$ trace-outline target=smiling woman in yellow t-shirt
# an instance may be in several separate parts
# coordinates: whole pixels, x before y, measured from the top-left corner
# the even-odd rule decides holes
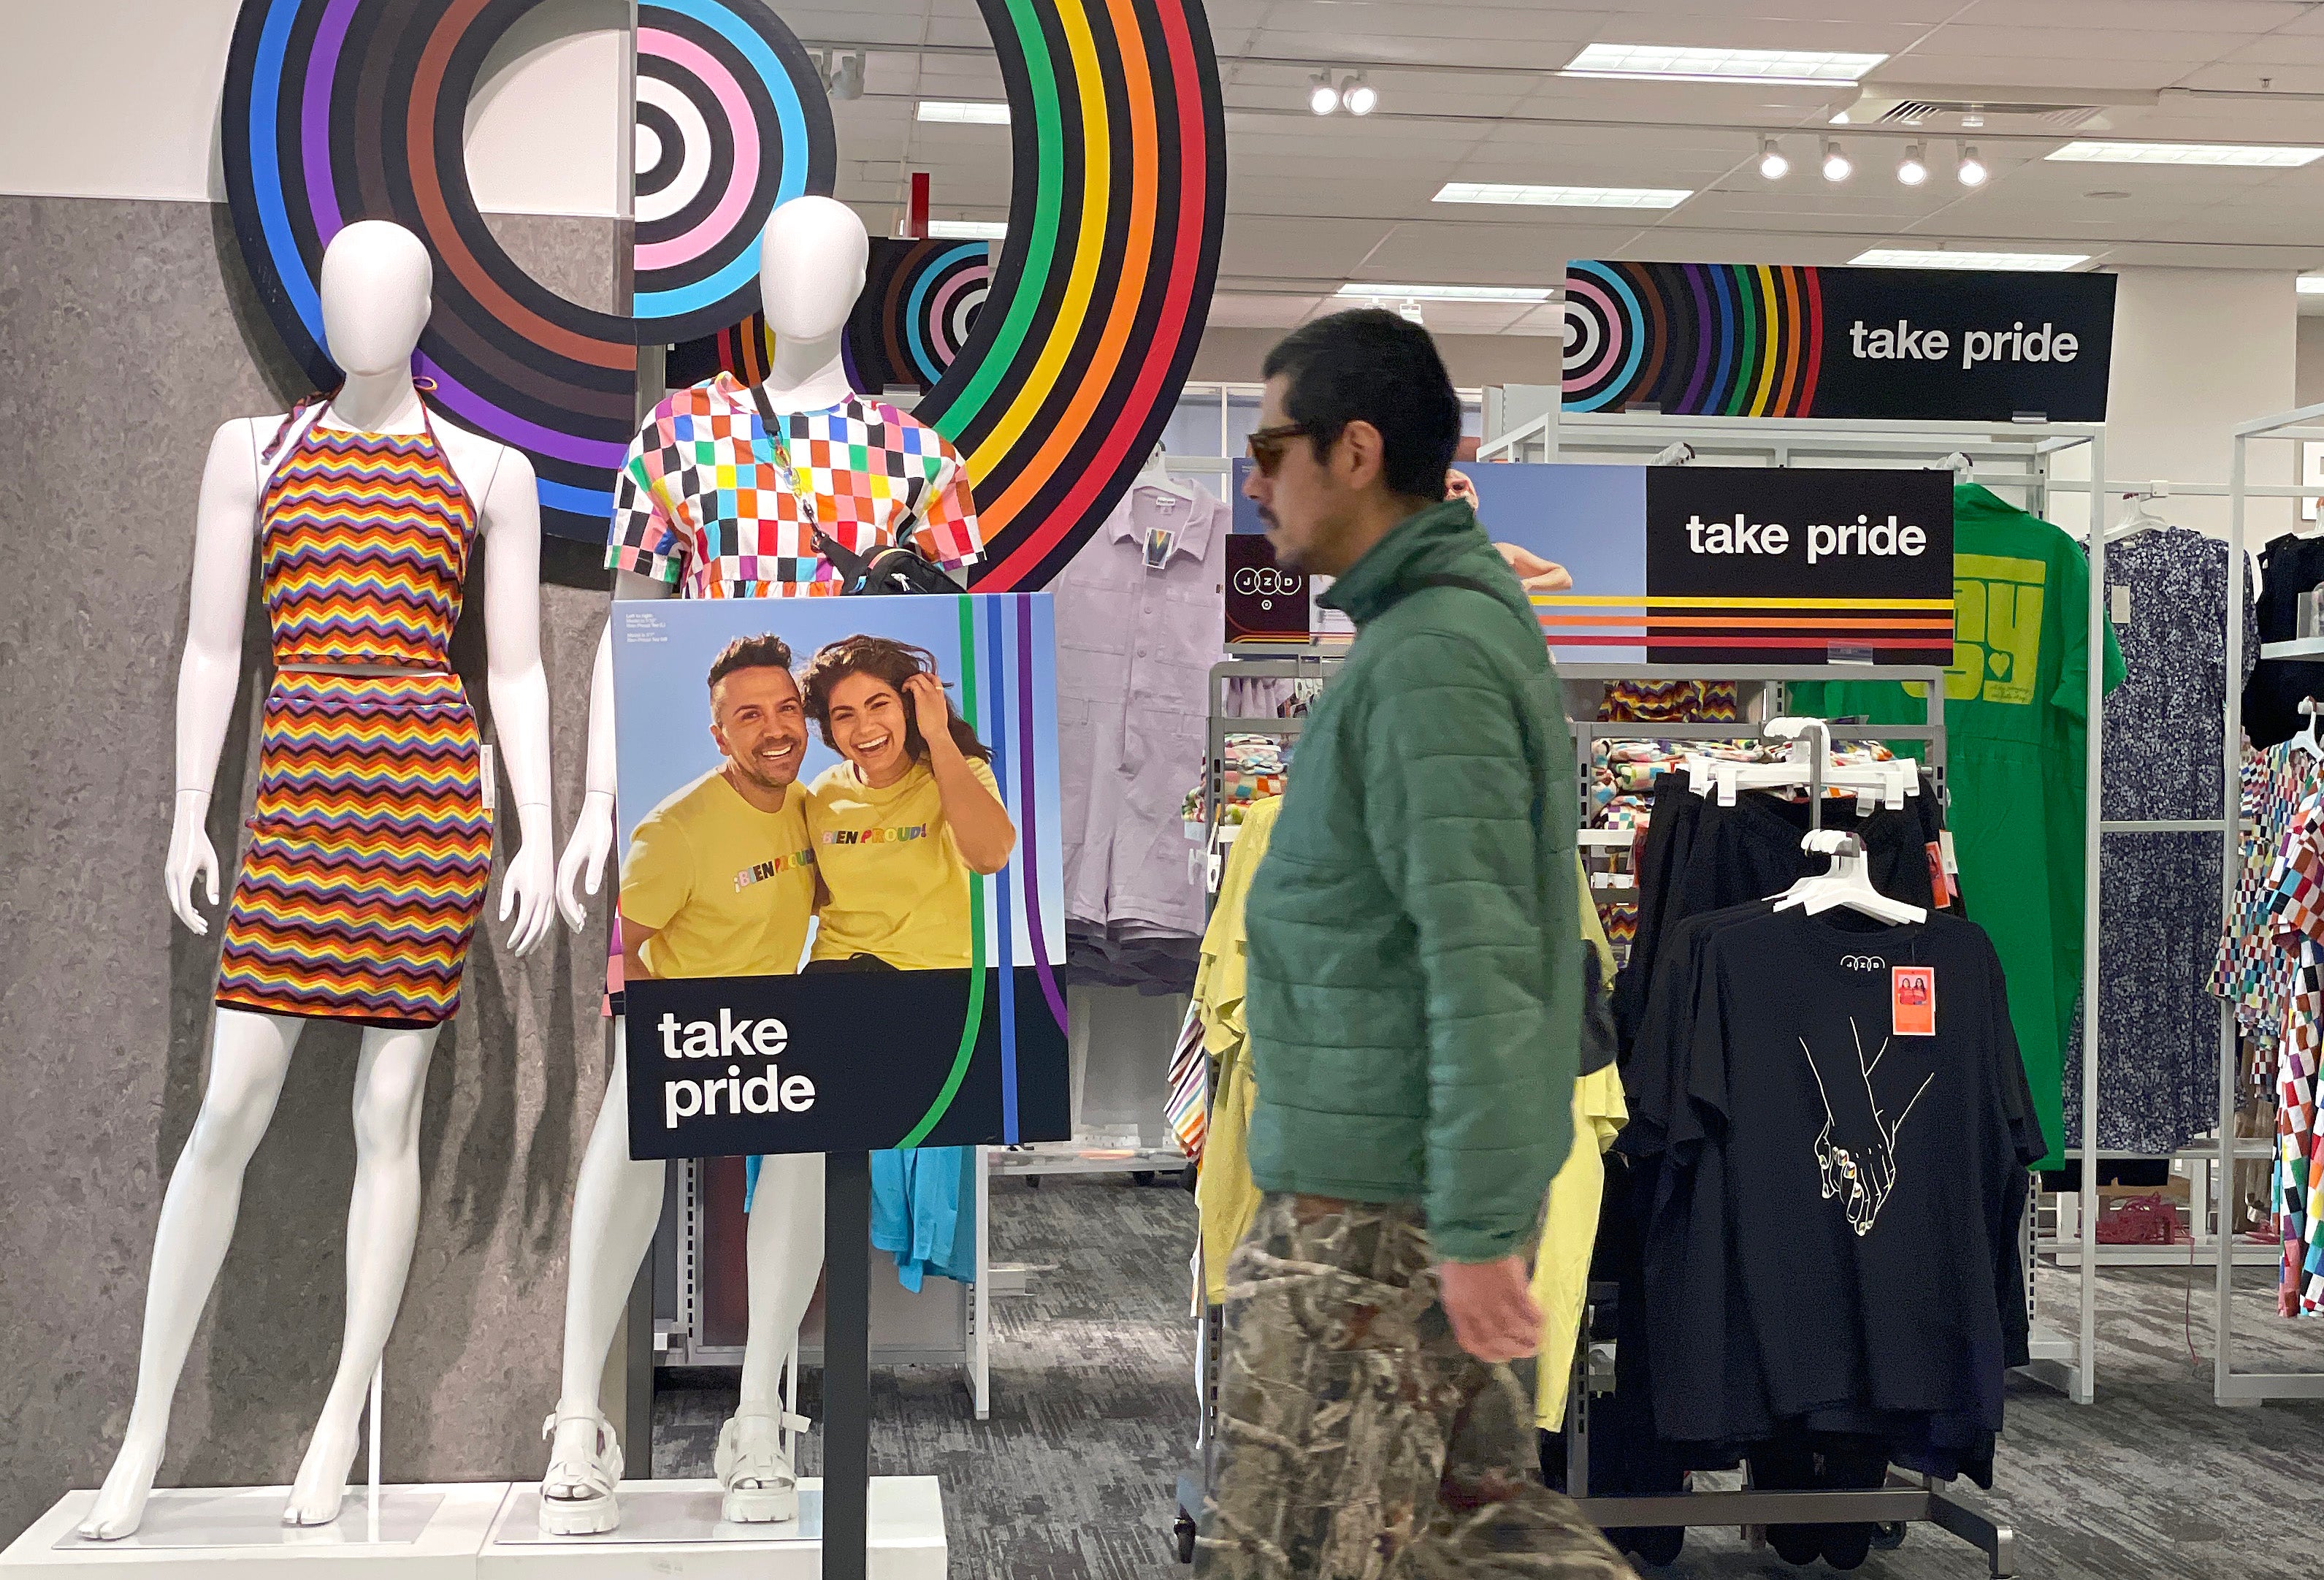
[[[857,634],[823,647],[807,668],[803,688],[806,710],[827,744],[844,759],[814,781],[807,810],[824,897],[808,969],[881,965],[900,969],[967,968],[973,964],[970,889],[973,875],[998,873],[1012,853],[1017,836],[983,747],[967,724],[954,715],[929,651],[891,639]]]

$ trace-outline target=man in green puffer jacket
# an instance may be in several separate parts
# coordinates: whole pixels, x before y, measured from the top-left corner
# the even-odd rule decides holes
[[[1264,1202],[1229,1267],[1219,1469],[1196,1549],[1200,1580],[1480,1574],[1600,1577],[1631,1572],[1571,1503],[1536,1481],[1529,1400],[1508,1363],[1534,1352],[1541,1330],[1526,1261],[1550,1180],[1568,1152],[1581,1024],[1574,760],[1558,680],[1528,600],[1464,503],[1441,497],[1460,430],[1458,400],[1427,333],[1391,313],[1355,310],[1311,322],[1271,351],[1249,483],[1279,562],[1335,581],[1324,600],[1352,616],[1358,639],[1300,735],[1289,790],[1247,902],[1249,1048],[1256,1089],[1249,1155]]]

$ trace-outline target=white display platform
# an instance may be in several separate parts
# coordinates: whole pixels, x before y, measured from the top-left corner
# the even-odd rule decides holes
[[[289,1488],[156,1490],[136,1533],[115,1541],[89,1541],[76,1531],[97,1497],[91,1489],[70,1492],[0,1554],[0,1580],[71,1580],[98,1575],[151,1572],[180,1576],[264,1575],[272,1580],[467,1580],[475,1574],[476,1554],[508,1495],[508,1483],[482,1483],[383,1488],[374,1522],[367,1489],[351,1489],[338,1520],[324,1527],[284,1527],[280,1521]]]
[[[580,1537],[544,1537],[538,1528],[538,1485],[514,1485],[493,1523],[475,1568],[479,1580],[637,1580],[674,1575],[702,1580],[818,1580],[821,1571],[821,1481],[800,1478],[800,1520],[780,1526],[726,1524],[719,1520],[720,1488],[715,1480],[626,1481],[620,1486],[621,1526],[613,1532]],[[869,1489],[869,1580],[945,1580],[948,1559],[941,1496],[936,1477],[873,1477]]]

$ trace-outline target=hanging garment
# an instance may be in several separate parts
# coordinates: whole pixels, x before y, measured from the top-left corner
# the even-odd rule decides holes
[[[1065,904],[1068,920],[1100,929],[1130,920],[1196,938],[1205,927],[1202,852],[1183,836],[1180,811],[1185,790],[1206,762],[1209,671],[1222,648],[1223,578],[1230,513],[1222,502],[1198,487],[1191,502],[1156,488],[1134,487],[1053,583],[1057,645],[1057,727]]]
[[[1886,926],[1843,909],[1815,916],[1756,905],[1687,919],[1665,949],[1628,1081],[1638,1113],[1622,1144],[1662,1167],[1644,1258],[1657,1428],[1666,1440],[1749,1446],[1789,1428],[1876,1436],[1894,1461],[1936,1474],[1966,1474],[1988,1487],[2006,1367],[2025,1362],[2027,1317],[2017,1240],[2030,1164],[2044,1146],[2013,1039],[2001,965],[1978,927],[1937,912],[1918,922]]]
[[[983,543],[965,464],[941,434],[889,404],[853,395],[825,411],[779,414],[785,468],[748,389],[724,371],[704,383],[671,393],[658,403],[632,441],[617,478],[606,567],[661,579],[687,598],[831,596],[839,592],[838,573],[817,551],[795,484],[813,491],[812,520],[844,549],[861,555],[908,540],[924,558],[955,571],[982,558]],[[887,1235],[907,1287],[917,1289],[921,1266],[944,1273],[973,1264],[973,1200],[945,1184],[973,1160],[964,1149],[924,1149],[918,1162],[899,1162],[900,1153],[874,1154],[875,1189],[905,1205],[912,1232]],[[604,1014],[623,1013],[619,909],[610,929]],[[758,1159],[746,1166],[745,1207],[755,1196]],[[933,1187],[912,1188],[924,1177]]]
[[[2257,645],[2297,637],[2297,596],[2324,583],[2324,537],[2286,534],[2271,541],[2259,557],[2263,588],[2255,601],[2256,624],[2246,625],[2246,651],[2255,652]],[[2265,748],[2290,738],[2306,725],[2296,706],[2306,696],[2324,696],[2324,661],[2266,660],[2247,674],[2242,710],[2246,735],[2255,747]]]
[[[1695,796],[1686,770],[1674,767],[1655,781],[1650,823],[1637,860],[1637,925],[1628,959],[1615,984],[1614,1012],[1620,1045],[1627,1049],[1637,1036],[1666,929],[1683,918],[1775,893],[1800,878],[1825,870],[1827,858],[1804,852],[1800,843],[1813,821],[1808,803],[1759,791],[1742,792],[1732,808],[1720,805],[1715,795]],[[1864,841],[1872,883],[1882,892],[1924,908],[1941,909],[1952,897],[1941,892],[1942,817],[1933,787],[1925,781],[1902,809],[1857,817],[1852,798],[1827,798],[1824,826],[1850,828]]]
[[[2149,832],[2102,835],[2099,1146],[2107,1151],[2165,1156],[2218,1125],[2219,1012],[2206,985],[2214,960],[2220,904],[2221,838],[2218,834]],[[2225,543],[2181,527],[2163,527],[2131,533],[2107,545],[2109,617],[2125,652],[2126,679],[2106,702],[2101,814],[2107,820],[2181,820],[2221,818],[2228,559]],[[2083,1031],[2079,1002],[2063,1051],[2063,1126],[2067,1145],[2080,1145]],[[2255,652],[2249,565],[2246,565],[2245,675]]]
[[[696,598],[839,593],[839,573],[814,547],[812,531],[747,389],[723,371],[709,382],[666,395],[632,441],[616,480],[606,566],[665,581]],[[831,409],[780,414],[783,445],[797,473],[814,493],[813,520],[844,549],[860,556],[908,540],[924,558],[954,571],[980,559],[983,549],[964,463],[940,433],[886,403],[852,395]]]
[[[477,524],[475,505],[455,474],[422,404],[423,432],[398,436],[327,428],[302,405],[284,420],[263,460],[303,417],[304,428],[264,485],[259,507],[260,576],[278,670],[263,704],[257,796],[245,855],[225,924],[216,1002],[263,1013],[341,1019],[381,1027],[435,1027],[456,1013],[469,942],[483,907],[491,864],[492,822],[484,807],[478,724],[447,659]],[[297,672],[295,664],[395,666],[392,674]]]
[[[2272,1049],[2280,1039],[2293,991],[2294,956],[2279,935],[2273,913],[2271,876],[2301,807],[2324,785],[2324,762],[2293,739],[2270,746],[2243,764],[2240,814],[2244,827],[2240,871],[2232,910],[2224,923],[2214,968],[2207,985],[2213,995],[2229,1000],[2246,1035]]]
[[[1252,877],[1264,856],[1282,803],[1279,796],[1249,803],[1222,872],[1220,886],[1204,936],[1191,1006],[1202,1023],[1204,1045],[1216,1067],[1215,1087],[1195,1195],[1203,1240],[1207,1304],[1223,1304],[1227,1261],[1257,1213],[1261,1196],[1250,1175],[1248,1144],[1252,1095],[1243,1014],[1246,977],[1245,903]]]
[[[2291,954],[2295,965],[2274,1056],[2278,1141],[2273,1197],[2282,1249],[2280,1309],[2287,1316],[2324,1311],[2324,1152],[2316,1140],[2319,1051],[2324,1049],[2324,791],[2311,787],[2292,818],[2268,871],[2265,885],[2267,927],[2276,946]],[[2274,751],[2299,751],[2288,744]]]
[[[1563,1428],[1574,1350],[1584,1312],[1605,1181],[1603,1154],[1610,1148],[1628,1117],[1614,1048],[1609,993],[1614,956],[1591,900],[1587,873],[1576,861],[1582,888],[1580,915],[1584,945],[1591,953],[1595,971],[1586,979],[1584,1051],[1572,1097],[1573,1146],[1550,1187],[1530,1289],[1543,1318],[1543,1334],[1536,1362],[1536,1418],[1537,1427],[1553,1431]]]
[[[2044,1166],[2056,1167],[2062,1132],[2062,1057],[2081,973],[2088,670],[2088,565],[2081,545],[2053,525],[2006,504],[1978,485],[1954,488],[1955,659],[1945,681],[1949,817],[1964,895],[2004,962],[2017,1040],[2051,1150]],[[1877,723],[1922,722],[1927,715],[1918,688],[1888,681],[1815,682],[1793,688],[1793,705],[1826,716],[1867,716]],[[2111,691],[2123,679],[2123,661],[2110,622],[2105,629],[2104,689]]]

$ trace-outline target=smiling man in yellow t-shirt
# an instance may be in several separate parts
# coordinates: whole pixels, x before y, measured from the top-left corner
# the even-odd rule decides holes
[[[816,872],[805,812],[808,792],[796,781],[807,745],[807,722],[788,644],[775,635],[736,639],[721,652],[709,672],[712,736],[724,758],[721,765],[664,799],[637,825],[622,865],[620,900],[625,979],[780,975],[797,972],[813,909]]]

